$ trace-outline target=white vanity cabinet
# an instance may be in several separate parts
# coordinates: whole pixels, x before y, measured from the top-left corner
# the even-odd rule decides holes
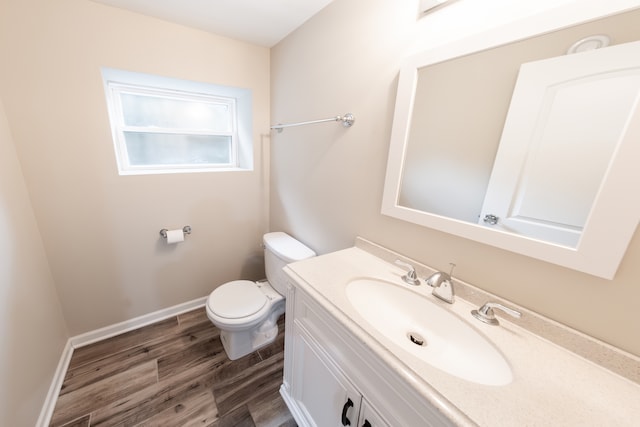
[[[423,426],[449,426],[453,424],[400,379],[384,362],[377,357],[340,322],[300,287],[294,284],[288,289],[286,323],[284,377],[281,393],[296,421],[302,427],[310,426],[325,427],[341,426],[368,427]]]
[[[303,420],[297,420],[301,425],[329,426],[366,426],[373,427],[389,425],[374,411],[358,390],[340,370],[323,350],[303,328],[294,325],[293,354],[293,374],[290,382],[291,388],[291,396],[303,416]]]

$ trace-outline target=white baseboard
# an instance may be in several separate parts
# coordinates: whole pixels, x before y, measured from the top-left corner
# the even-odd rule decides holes
[[[207,297],[203,297],[171,307],[170,307],[132,319],[82,334],[69,338],[74,349],[81,347],[142,327],[149,325],[200,307],[205,306]]]
[[[50,422],[55,406],[59,392],[62,386],[71,357],[73,353],[73,348],[69,339],[64,348],[50,386],[41,412],[36,424],[36,427],[45,427],[49,426]]]
[[[142,327],[146,326],[195,309],[205,305],[207,297],[203,297],[197,299],[170,307],[132,319],[102,328],[69,338],[63,351],[42,409],[36,425],[36,427],[47,427],[50,423],[58,396],[64,380],[74,349]]]
[[[288,389],[283,382],[279,390],[280,394],[293,417],[299,427],[310,427],[306,417],[301,411],[299,406],[293,399],[289,393],[289,389]]]

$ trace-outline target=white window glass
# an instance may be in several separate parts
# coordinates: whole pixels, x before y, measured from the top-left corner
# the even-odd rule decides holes
[[[251,111],[251,99],[249,90],[190,82],[107,69],[103,69],[110,119],[120,174],[136,174],[190,172],[218,170],[246,170],[252,168]]]
[[[218,136],[151,133],[124,132],[126,147],[129,159],[129,163],[133,166],[162,165],[201,165],[218,164],[227,165],[231,163],[232,152],[231,137]]]
[[[190,99],[183,99],[171,97],[168,93],[165,97],[155,95],[136,93],[128,93],[126,91],[120,94],[125,125],[130,126],[174,128],[190,128],[216,132],[232,132],[232,107],[228,101],[222,100],[217,102],[204,99],[200,100],[194,97]]]

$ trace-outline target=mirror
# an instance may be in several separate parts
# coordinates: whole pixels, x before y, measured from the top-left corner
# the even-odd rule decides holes
[[[494,33],[478,36],[412,56],[401,69],[381,213],[608,279],[613,278],[640,218],[640,174],[631,159],[639,160],[640,110],[640,8],[530,37],[498,41]],[[578,53],[567,55],[567,51],[574,43]],[[600,46],[605,43],[604,34],[611,40],[609,47]]]

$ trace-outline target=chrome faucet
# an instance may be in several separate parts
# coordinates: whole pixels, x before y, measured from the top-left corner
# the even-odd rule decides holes
[[[494,309],[498,309],[516,318],[521,318],[521,313],[513,309],[507,307],[501,304],[492,302],[487,302],[481,307],[477,310],[472,310],[471,313],[474,317],[483,322],[489,324],[498,326],[499,322],[494,313]]]
[[[396,260],[395,263],[399,265],[409,269],[409,270],[406,274],[402,276],[402,280],[406,283],[415,286],[417,286],[421,284],[414,267],[410,264],[400,260]]]
[[[455,295],[454,288],[451,276],[456,265],[450,262],[451,269],[449,274],[439,271],[433,274],[426,279],[426,284],[433,287],[432,294],[438,298],[450,304],[453,304]]]

